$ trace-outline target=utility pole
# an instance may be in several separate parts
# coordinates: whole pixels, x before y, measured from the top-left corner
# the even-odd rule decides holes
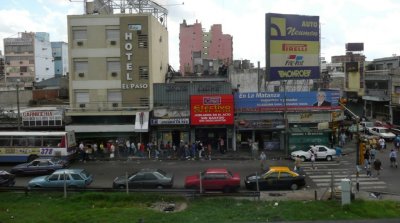
[[[17,123],[18,131],[22,130],[21,129],[20,114],[20,109],[19,94],[19,85],[20,81],[21,80],[17,79],[16,91],[17,97]]]

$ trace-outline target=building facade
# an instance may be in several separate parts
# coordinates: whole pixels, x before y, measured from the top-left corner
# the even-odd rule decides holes
[[[179,46],[180,68],[180,72],[184,75],[211,70],[215,66],[221,66],[223,65],[228,66],[232,63],[233,57],[233,37],[228,34],[223,34],[221,24],[213,24],[209,32],[204,32],[201,23],[197,22],[191,25],[188,25],[185,20],[180,25],[180,30],[179,37],[180,41]],[[206,63],[202,62],[207,59]]]
[[[98,14],[72,15],[68,16],[68,34],[69,76],[70,106],[66,113],[72,122],[66,126],[66,130],[74,130],[79,138],[110,137],[114,138],[124,137],[147,142],[149,113],[153,108],[153,83],[160,83],[164,81],[168,66],[168,33],[166,27],[150,14]]]
[[[23,83],[25,87],[32,87],[33,82],[38,82],[42,80],[54,77],[54,66],[50,41],[49,40],[49,34],[44,32],[24,32],[18,34],[18,37],[14,38],[4,38],[5,74],[5,79],[7,83],[15,83],[19,81]]]
[[[67,76],[69,70],[68,57],[68,44],[64,42],[51,42],[52,53],[54,62],[54,71],[55,77],[60,77]]]

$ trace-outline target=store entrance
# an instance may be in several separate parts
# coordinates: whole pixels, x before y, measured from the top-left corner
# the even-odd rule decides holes
[[[195,133],[196,141],[200,141],[207,145],[207,144],[211,144],[213,150],[217,150],[218,148],[218,139],[221,138],[224,140],[225,147],[227,144],[226,128],[199,128],[195,130]]]

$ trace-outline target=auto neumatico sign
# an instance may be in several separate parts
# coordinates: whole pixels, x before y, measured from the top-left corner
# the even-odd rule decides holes
[[[191,107],[191,125],[209,125],[234,124],[234,104],[233,95],[193,95],[190,97]]]

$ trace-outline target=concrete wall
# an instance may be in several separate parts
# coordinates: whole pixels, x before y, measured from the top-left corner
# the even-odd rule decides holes
[[[16,90],[11,90],[13,91],[0,91],[0,109],[8,110],[13,109],[17,109],[17,94]],[[20,107],[27,107],[29,102],[32,98],[32,91],[30,90],[21,90],[20,89],[19,94]]]

